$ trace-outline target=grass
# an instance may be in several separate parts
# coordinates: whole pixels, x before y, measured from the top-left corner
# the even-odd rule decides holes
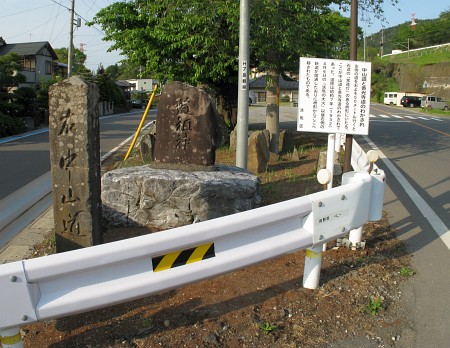
[[[372,315],[372,316],[376,316],[383,307],[382,306],[382,299],[381,297],[377,297],[369,296],[367,305],[363,308],[363,311],[368,313]]]
[[[416,272],[410,268],[408,267],[402,267],[399,272],[402,276],[409,277],[413,276]]]
[[[267,323],[261,324],[259,326],[260,330],[266,335],[273,331],[277,329],[277,326],[273,325],[269,324],[271,323],[265,322]]]
[[[428,49],[417,51],[410,51],[408,56],[408,52],[401,53],[396,55],[386,57],[390,62],[395,63],[416,64],[421,66],[440,63],[443,62],[448,62],[450,59],[450,55],[449,46],[435,49]]]

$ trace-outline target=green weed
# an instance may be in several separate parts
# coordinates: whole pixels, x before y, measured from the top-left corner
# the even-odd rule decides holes
[[[407,267],[403,267],[401,268],[399,273],[403,276],[408,277],[413,276],[416,272],[413,270]]]
[[[271,324],[267,322],[263,324],[258,325],[260,326],[259,327],[263,333],[267,335],[268,334],[274,330],[278,328],[276,327],[278,326],[272,325]]]
[[[363,308],[363,311],[368,313],[372,315],[372,316],[376,316],[378,313],[382,308],[382,299],[381,297],[377,297],[369,296],[367,305]]]

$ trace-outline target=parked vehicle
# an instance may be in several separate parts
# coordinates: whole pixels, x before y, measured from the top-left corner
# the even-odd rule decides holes
[[[400,105],[399,103],[401,98],[405,95],[405,93],[399,92],[386,92],[384,95],[384,104],[389,105]]]
[[[448,103],[444,101],[441,97],[433,96],[428,96],[423,96],[421,100],[421,108],[432,109],[439,109],[448,110]]]
[[[422,100],[421,97],[417,96],[403,96],[400,103],[404,107],[420,107],[421,105]]]
[[[143,105],[141,100],[137,99],[135,99],[131,101],[133,109],[134,108],[142,108],[142,104]]]

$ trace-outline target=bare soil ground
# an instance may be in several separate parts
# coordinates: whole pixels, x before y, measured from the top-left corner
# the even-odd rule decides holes
[[[381,221],[369,223],[364,227],[365,249],[357,250],[330,247],[323,255],[321,281],[318,289],[310,290],[302,287],[302,280],[305,252],[301,251],[218,277],[158,295],[91,312],[26,326],[23,331],[25,347],[231,347],[349,347],[353,346],[382,347],[395,347],[400,340],[405,318],[399,285],[405,280],[410,261],[404,246],[396,238],[385,217]],[[310,193],[321,189],[314,177],[318,154],[327,139],[321,136],[302,137],[297,139],[300,161],[293,161],[287,154],[269,166],[267,171],[259,176],[263,185],[263,204],[270,204]],[[144,228],[107,230],[105,238],[109,241],[152,232]],[[34,257],[54,252],[51,238],[35,248]],[[234,163],[234,155],[224,148],[217,153],[217,163]]]

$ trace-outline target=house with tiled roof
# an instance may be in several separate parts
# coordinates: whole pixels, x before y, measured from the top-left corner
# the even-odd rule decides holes
[[[17,43],[8,44],[0,36],[0,56],[10,53],[16,53],[20,58],[20,62],[22,66],[20,73],[26,77],[26,82],[19,85],[19,87],[29,87],[34,88],[43,80],[50,80],[55,72],[56,62],[58,58],[50,43],[45,41],[41,42]]]
[[[290,99],[287,101],[296,103],[298,99],[299,81],[295,80],[289,80],[280,75],[279,77],[280,99],[284,100]],[[257,101],[257,103],[265,103],[267,91],[266,92],[267,83],[267,79],[266,75],[257,78],[249,82],[249,89],[255,93]]]

